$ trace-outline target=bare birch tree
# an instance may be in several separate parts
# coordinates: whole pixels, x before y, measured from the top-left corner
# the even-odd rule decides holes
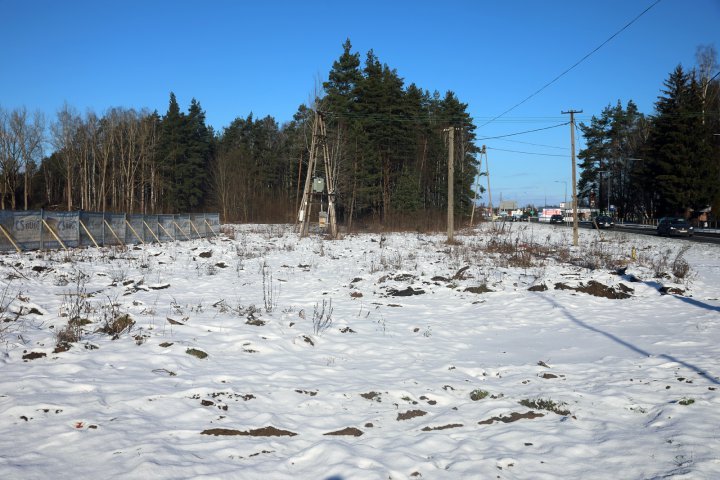
[[[71,212],[73,205],[73,190],[75,171],[77,163],[77,150],[75,142],[80,118],[76,111],[66,103],[57,113],[57,121],[52,124],[51,128],[53,145],[58,153],[59,151],[63,160],[66,185],[66,192],[67,210]]]

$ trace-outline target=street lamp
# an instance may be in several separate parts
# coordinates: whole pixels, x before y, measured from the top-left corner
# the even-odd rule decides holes
[[[563,183],[565,186],[565,194],[564,198],[565,208],[567,208],[567,182],[563,180],[557,180],[553,182],[556,183]]]

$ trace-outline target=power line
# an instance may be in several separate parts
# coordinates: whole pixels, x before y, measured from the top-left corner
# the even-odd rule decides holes
[[[567,158],[568,155],[552,154],[550,154],[531,152],[520,151],[505,149],[489,147],[485,147],[489,150],[493,150],[514,153],[532,155],[543,156],[558,157]]]
[[[478,127],[481,128],[498,119],[526,102],[547,88],[576,67],[600,49],[625,30],[651,9],[658,4],[662,0],[657,0],[619,30],[598,46],[570,67],[557,76],[549,82],[520,102]]]
[[[568,147],[562,147],[550,145],[536,143],[520,141],[519,140],[503,139],[499,139],[502,141],[522,144],[526,145],[535,146],[560,150],[568,150]]]
[[[531,130],[496,136],[476,138],[477,141],[483,140],[494,139],[498,139],[506,137],[513,136],[540,131],[546,130],[563,126],[568,124],[570,122],[566,122],[555,125],[541,128]]]

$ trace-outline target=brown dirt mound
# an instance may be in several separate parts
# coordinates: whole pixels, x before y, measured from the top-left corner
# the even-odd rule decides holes
[[[603,284],[593,280],[590,280],[587,285],[581,284],[575,288],[563,283],[555,283],[555,290],[572,290],[592,295],[598,297],[613,299],[625,299],[631,296],[627,291],[634,291],[623,285],[624,288],[618,288],[623,291],[618,291],[613,287],[609,287]]]
[[[23,361],[24,360],[31,360],[46,357],[47,354],[43,352],[31,352],[22,356]]]
[[[296,433],[285,430],[278,429],[272,426],[269,426],[245,431],[231,429],[219,428],[208,429],[201,432],[203,435],[226,436],[246,436],[263,437],[286,436],[296,436]]]
[[[364,432],[356,428],[352,427],[347,427],[337,431],[322,434],[328,436],[353,436],[357,437],[362,436]]]
[[[427,412],[420,410],[410,410],[408,411],[403,413],[399,413],[397,417],[398,421],[411,419],[412,418],[423,416],[427,414]]]
[[[478,294],[493,292],[485,285],[479,285],[481,286],[466,287],[464,291],[466,292]]]
[[[509,416],[500,416],[492,417],[489,419],[480,421],[477,423],[482,425],[487,424],[491,424],[497,422],[509,423],[514,422],[521,419],[532,419],[542,417],[545,415],[540,413],[536,413],[533,411],[529,411],[525,413],[512,412]]]
[[[422,429],[422,431],[435,431],[448,429],[455,428],[463,427],[463,424],[450,424],[446,425],[434,427],[431,427],[427,426]]]

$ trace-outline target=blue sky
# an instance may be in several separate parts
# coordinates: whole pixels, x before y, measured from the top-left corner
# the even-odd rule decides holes
[[[532,94],[608,39],[656,0],[536,1],[529,0],[432,2],[428,1],[228,1],[74,1],[0,0],[0,59],[0,106],[8,110],[19,106],[44,111],[50,122],[65,101],[82,113],[89,108],[99,114],[114,106],[166,110],[170,90],[174,92],[184,110],[194,96],[201,104],[211,125],[219,131],[237,117],[272,115],[280,124],[290,120],[300,104],[306,103],[342,52],[342,44],[348,37],[363,60],[370,49],[407,82],[431,91],[454,91],[480,126]],[[666,77],[679,64],[692,69],[697,46],[710,44],[720,51],[720,0],[662,0],[627,29],[556,82],[508,114],[476,131],[483,138],[546,127],[567,121],[566,109],[584,110],[577,120],[586,122],[608,105],[633,100],[642,112],[650,114]],[[494,203],[500,198],[540,204],[562,202],[571,174],[569,126],[529,134],[478,142],[487,144]]]

